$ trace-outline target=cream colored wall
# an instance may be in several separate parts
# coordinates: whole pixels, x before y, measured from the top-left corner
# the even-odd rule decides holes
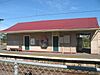
[[[17,46],[7,45],[7,50],[10,50],[10,48],[19,48],[19,46]]]
[[[41,47],[39,46],[29,46],[30,50],[33,51],[52,51],[52,47],[50,46],[47,47],[47,49],[41,49]],[[25,50],[25,46],[22,46],[22,50]]]
[[[48,46],[47,49],[41,49],[41,47],[39,46],[30,46],[30,50],[35,51],[50,51],[51,52],[52,51],[52,47]]]
[[[52,46],[51,48],[52,43],[51,39],[52,41],[52,35],[51,37],[52,33],[49,32],[45,33],[47,32],[43,33],[36,33],[30,34],[31,37],[29,38],[36,38],[34,39],[39,41],[38,45],[32,46],[34,45],[30,45],[30,50],[37,51],[52,51]],[[47,49],[42,49],[40,46],[40,41],[44,39],[44,37],[48,38],[48,45]]]
[[[98,33],[98,54],[100,54],[100,30]]]
[[[52,35],[51,37],[52,33],[21,33],[17,34],[8,34],[9,39],[8,40],[12,40],[13,37],[13,40],[16,36],[18,39],[19,40],[14,40],[18,42],[18,45],[13,45],[13,42],[12,45],[8,45],[8,49],[11,48],[20,48],[21,45],[22,50],[25,50],[24,41],[24,37],[25,35],[29,35],[31,40],[31,38],[35,38],[35,40],[39,40],[44,39],[40,37],[46,35],[47,35],[48,40],[49,38],[48,44],[49,42],[49,47],[48,45],[47,49],[41,49],[40,45],[37,45],[33,46],[30,44],[29,48],[31,49],[29,50],[38,51],[52,51],[52,46],[51,48],[52,43],[51,39],[52,41]],[[10,42],[12,41],[8,41]],[[12,39],[10,39],[10,38],[11,38]]]
[[[19,45],[20,46],[16,45],[17,47],[22,46],[22,50],[25,50],[25,48],[23,40],[25,38],[22,38],[26,35],[29,35],[31,39],[32,38],[36,38],[34,39],[36,40],[40,39],[38,40],[42,39],[41,36],[46,35],[47,35],[47,36],[49,40],[49,45],[47,49],[41,49],[40,45],[36,46],[34,46],[30,45],[30,50],[39,51],[53,51],[52,42],[52,35],[56,35],[51,33],[53,32],[49,32],[47,33],[26,33],[14,34],[10,34],[10,37],[15,37],[15,36],[19,38],[19,42],[18,40],[19,44]],[[59,37],[60,38],[63,34],[63,36],[68,35],[70,36],[70,43],[66,44],[68,43],[63,44],[63,45],[62,47],[62,43],[61,45],[59,41],[59,52],[65,52],[72,53],[76,53],[76,47],[77,43],[76,38],[76,33],[74,32],[57,32],[57,34]],[[15,47],[13,45],[9,47]]]
[[[39,51],[53,51],[53,49],[52,45],[53,47],[52,42],[52,32],[44,33],[40,32],[42,33],[37,32],[39,33],[21,33],[17,34],[19,33],[13,34],[8,34],[9,39],[11,40],[15,38],[16,37],[17,37],[19,41],[18,40],[18,45],[12,45],[14,44],[10,45],[8,44],[7,48],[11,48],[9,47],[16,48],[14,47],[20,48],[18,47],[22,46],[22,50],[25,50],[25,48],[23,40],[23,36],[28,35],[31,37],[29,38],[36,38],[34,39],[38,40],[42,39],[41,36],[46,35],[47,35],[49,43],[49,45],[47,49],[41,49],[40,45],[36,45],[34,46],[30,45],[30,50]],[[59,52],[66,52],[70,53],[68,52],[72,53],[76,53],[76,49],[77,43],[76,34],[81,32],[82,31],[78,31],[76,32],[57,32],[57,34],[60,38],[61,37],[65,35],[70,35],[70,43],[68,44],[63,44],[63,45],[59,43]],[[98,34],[95,33],[96,35],[93,37],[92,35],[91,46],[91,53],[94,54],[98,54],[99,53],[100,55],[100,32],[96,33]],[[93,35],[95,34],[93,32],[89,31],[92,33],[93,33]],[[83,32],[85,32],[84,30]]]
[[[91,40],[91,54],[100,54],[100,31],[97,30],[94,34]]]
[[[34,46],[30,45],[30,50],[39,51],[53,51],[52,42],[52,32],[47,32],[49,33],[27,33],[13,34],[8,34],[8,37],[15,38],[16,37],[20,40],[18,41],[19,45],[15,45],[11,44],[13,45],[8,45],[8,47],[16,48],[14,47],[19,48],[19,46],[22,46],[22,50],[25,50],[24,41],[23,43],[24,38],[22,38],[26,35],[29,35],[31,40],[31,38],[35,38],[35,40],[36,40],[40,39],[38,40],[42,39],[41,36],[46,35],[47,35],[49,41],[49,45],[47,49],[41,49],[40,45],[36,46]],[[76,45],[75,41],[76,43],[76,39],[75,36],[77,35],[71,32],[61,32],[65,34],[63,35],[67,34],[70,35],[70,41],[71,39],[70,44],[65,44],[64,47],[61,47],[61,44],[59,44],[60,48],[59,46],[59,52],[76,52]],[[61,33],[57,32],[57,34],[60,38],[60,35]],[[59,36],[58,34],[59,33]]]
[[[69,35],[70,37],[70,43],[63,43],[65,44],[61,43],[60,44],[60,52],[64,53],[62,52],[72,53],[76,53],[76,44],[77,46],[76,39],[76,33],[72,32],[64,32],[60,33],[60,34],[59,38],[63,36],[64,38],[65,35]],[[67,38],[66,39],[67,41]]]

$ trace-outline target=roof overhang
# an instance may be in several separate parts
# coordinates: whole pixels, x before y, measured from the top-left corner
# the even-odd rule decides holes
[[[58,32],[63,31],[88,31],[99,30],[100,28],[82,28],[78,29],[55,29],[45,30],[47,29],[43,30],[26,30],[14,31],[4,31],[1,33],[25,33],[38,32],[53,32],[60,31]]]

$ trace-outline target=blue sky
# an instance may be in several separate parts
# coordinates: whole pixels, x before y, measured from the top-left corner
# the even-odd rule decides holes
[[[100,0],[0,0],[0,18],[2,18],[5,20],[0,22],[0,30],[8,28],[13,25],[19,22],[25,22],[34,21],[45,20],[62,19],[76,18],[93,17],[97,17],[99,24],[100,26]],[[86,12],[87,11],[93,11],[91,12]],[[51,15],[51,14],[55,14],[56,15]],[[81,12],[83,13],[78,13]],[[84,10],[85,12],[83,12]],[[40,16],[41,15],[43,16]]]

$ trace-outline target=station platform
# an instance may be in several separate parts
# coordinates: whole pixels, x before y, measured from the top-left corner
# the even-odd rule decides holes
[[[96,55],[84,53],[69,54],[57,53],[43,52],[22,52],[14,51],[0,50],[0,56],[3,57],[7,57],[5,56],[10,57],[19,58],[23,58],[27,59],[25,58],[29,59],[27,58],[32,59],[47,60],[56,61],[69,62],[73,62],[76,63],[74,62],[79,63],[85,63],[96,64],[100,64],[100,55]]]

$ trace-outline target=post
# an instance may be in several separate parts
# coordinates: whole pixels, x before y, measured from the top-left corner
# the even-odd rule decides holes
[[[0,21],[3,21],[5,19],[1,19],[0,17]],[[0,39],[0,45],[1,47],[1,37]],[[2,48],[0,47],[0,51]]]
[[[14,67],[14,75],[18,75],[18,64],[16,59],[15,58]]]

